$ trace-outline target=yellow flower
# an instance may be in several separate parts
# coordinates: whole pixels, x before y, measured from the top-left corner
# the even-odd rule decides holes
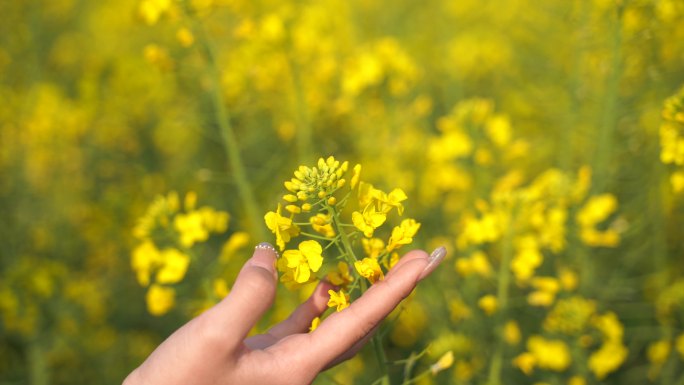
[[[502,224],[500,218],[494,213],[489,212],[483,214],[479,220],[477,217],[470,215],[465,215],[463,218],[463,228],[458,240],[459,245],[466,246],[472,244],[477,245],[490,242],[493,242],[500,238],[502,234]]]
[[[224,244],[222,248],[220,253],[219,262],[223,264],[227,263],[235,254],[238,250],[246,246],[250,242],[250,238],[248,233],[239,231],[233,233],[230,237]]]
[[[351,179],[350,185],[351,189],[355,188],[359,181],[361,169],[361,165],[360,164],[356,164],[353,169],[353,175]]]
[[[338,312],[346,308],[350,305],[349,300],[349,296],[342,290],[336,293],[333,289],[328,291],[330,298],[327,305],[330,307],[336,307],[336,311]]]
[[[529,338],[527,342],[528,351],[532,354],[538,367],[554,371],[561,372],[567,369],[572,361],[571,358],[570,352],[566,344],[561,340],[548,340],[540,336],[536,335]]]
[[[287,267],[288,261],[284,258],[279,258],[276,263],[277,270],[281,272],[280,281],[289,290],[295,290],[301,287],[305,284],[313,281],[313,276],[310,277],[309,281],[302,283],[297,282],[294,276],[295,270]]]
[[[472,314],[471,310],[468,306],[463,300],[459,298],[454,298],[449,303],[449,307],[450,317],[453,322],[458,322],[470,318]]]
[[[524,352],[516,357],[513,361],[513,365],[519,368],[523,373],[527,375],[531,375],[533,371],[536,364],[536,359],[534,355],[528,352]]]
[[[672,173],[670,177],[670,181],[672,188],[675,193],[681,193],[684,189],[684,172],[682,171],[677,171]]]
[[[615,313],[611,312],[607,312],[607,313],[600,315],[595,316],[592,320],[592,325],[598,329],[602,333],[604,340],[614,342],[621,342],[624,334],[624,328],[617,317]]]
[[[454,354],[451,350],[446,353],[434,364],[430,368],[433,375],[435,375],[439,372],[449,368],[453,365],[454,359]]]
[[[214,280],[212,285],[213,289],[214,295],[219,298],[223,298],[227,296],[229,294],[230,290],[227,281],[224,279],[219,278]]]
[[[193,34],[192,33],[188,28],[184,27],[180,29],[176,32],[176,37],[181,46],[185,47],[189,47],[193,44],[195,39]]]
[[[487,315],[491,315],[495,313],[498,307],[498,301],[494,295],[485,295],[478,300],[478,305]]]
[[[396,188],[388,194],[382,193],[379,198],[380,206],[380,211],[384,213],[388,213],[392,208],[396,208],[399,215],[403,215],[404,206],[400,203],[408,198],[404,191],[400,188]]]
[[[174,227],[179,232],[181,245],[185,247],[191,247],[195,243],[207,240],[209,236],[209,232],[204,225],[203,216],[201,212],[197,211],[193,211],[186,214],[178,214],[174,220]]]
[[[229,216],[227,212],[222,211],[218,211],[210,207],[203,207],[198,210],[202,217],[202,221],[205,227],[209,232],[218,233],[222,233],[226,231],[228,226]]]
[[[550,277],[534,277],[531,282],[532,286],[537,290],[528,295],[528,303],[533,306],[542,306],[546,307],[551,305],[555,301],[555,297],[560,288],[560,283],[556,278]]]
[[[600,381],[608,375],[608,374],[617,370],[627,357],[628,351],[622,343],[608,342],[602,345],[599,349],[591,354],[588,361],[588,367]]]
[[[477,251],[472,253],[469,259],[470,261],[470,267],[472,270],[474,272],[485,278],[490,277],[492,269],[486,254],[481,251]]]
[[[517,322],[513,320],[508,320],[504,326],[504,339],[508,344],[512,345],[516,345],[520,342],[521,338],[521,332]]]
[[[684,333],[682,333],[676,338],[675,343],[675,347],[680,356],[681,359],[684,360]]]
[[[285,182],[286,189],[295,194],[300,201],[307,201],[310,197],[315,196],[321,199],[333,193],[337,188],[345,183],[342,177],[348,169],[348,162],[341,163],[331,156],[326,159],[320,158],[316,167],[300,166],[294,173],[294,177],[289,181]]]
[[[404,219],[399,226],[394,227],[387,246],[387,251],[390,252],[401,247],[401,246],[409,244],[413,242],[413,237],[417,232],[420,228],[421,224],[417,222],[413,219]]]
[[[313,240],[307,240],[309,241],[304,241],[299,244],[298,250],[287,250],[283,253],[283,257],[287,262],[287,267],[293,270],[294,275],[294,280],[298,283],[304,283],[310,280],[311,272],[317,272],[322,265],[323,259],[322,254],[322,248],[319,243]]]
[[[543,256],[540,251],[538,241],[532,236],[524,236],[517,239],[515,246],[517,251],[511,263],[511,269],[519,282],[524,283],[528,281],[533,276],[535,271],[543,262]]]
[[[157,316],[163,315],[173,308],[175,301],[175,289],[154,284],[153,283],[148,290],[146,297],[147,308],[150,314]]]
[[[385,248],[385,244],[383,240],[379,238],[362,238],[361,240],[364,251],[367,257],[372,258],[378,258],[384,249]]]
[[[363,210],[363,214],[355,210],[352,214],[352,221],[356,228],[364,233],[367,238],[371,238],[375,229],[381,226],[386,220],[386,214],[381,212],[377,212],[374,205],[369,205]]]
[[[365,258],[360,261],[356,261],[354,264],[355,268],[360,275],[365,278],[369,280],[372,284],[380,280],[384,279],[384,275],[376,259],[370,258]]]
[[[596,302],[577,296],[570,298],[559,300],[554,307],[548,314],[543,324],[543,328],[551,332],[558,332],[569,335],[576,335],[582,333],[596,310]]]
[[[151,270],[161,263],[161,257],[159,251],[151,241],[145,241],[135,248],[132,254],[131,265],[136,274],[137,280],[141,286],[147,286],[149,285]]]
[[[359,185],[358,195],[359,205],[365,207],[372,204],[375,208],[375,211],[378,211],[386,215],[390,212],[392,208],[397,208],[399,215],[403,215],[404,206],[400,203],[407,199],[407,196],[402,189],[396,188],[388,194],[378,189],[374,188],[371,184],[362,182]]]
[[[329,272],[327,276],[327,280],[333,285],[343,287],[347,285],[353,281],[353,279],[349,272],[349,266],[343,261],[338,262],[337,270]]]
[[[331,216],[325,214],[319,213],[314,216],[310,217],[310,222],[314,230],[315,231],[327,237],[331,238],[336,235],[331,223]]]
[[[580,235],[584,243],[591,246],[597,246],[612,247],[616,246],[619,241],[619,235],[617,231],[613,229],[608,229],[604,231],[600,231],[596,230],[595,226],[609,217],[612,213],[616,211],[618,203],[616,197],[611,194],[604,194],[591,197],[578,213],[576,217],[576,221],[580,226]]]
[[[365,207],[375,202],[382,192],[380,190],[376,189],[369,183],[364,182],[360,182],[358,188],[358,201],[360,207]]]
[[[276,212],[268,212],[264,218],[267,226],[276,236],[276,242],[282,252],[283,250],[292,237],[298,236],[300,231],[297,225],[293,224],[292,219],[281,216],[281,207],[279,203]]]
[[[575,219],[580,226],[593,226],[609,217],[616,209],[617,211],[618,203],[617,198],[612,194],[602,194],[589,197],[582,207],[577,213]]]
[[[309,328],[309,331],[312,332],[317,329],[317,328],[320,324],[321,320],[320,317],[315,317],[312,321],[312,322]]]
[[[171,5],[171,0],[144,0],[140,2],[138,10],[140,16],[148,25],[152,25],[156,23],[162,15],[168,11]]]
[[[182,280],[190,263],[190,257],[176,249],[168,249],[163,251],[161,255],[162,265],[156,276],[156,283],[171,284],[176,283]]]
[[[512,135],[512,131],[510,122],[507,116],[501,115],[495,115],[488,119],[485,125],[485,131],[490,140],[498,147],[502,148],[506,146],[510,143]]]
[[[586,385],[586,380],[582,377],[577,375],[572,377],[568,380],[567,385]]]
[[[577,274],[573,271],[569,269],[565,268],[561,268],[559,272],[559,278],[561,285],[565,291],[573,291],[577,288],[578,282],[578,278]]]
[[[648,347],[647,352],[647,356],[648,360],[652,363],[661,365],[665,363],[670,354],[671,350],[671,345],[669,340],[662,340],[651,343]]]

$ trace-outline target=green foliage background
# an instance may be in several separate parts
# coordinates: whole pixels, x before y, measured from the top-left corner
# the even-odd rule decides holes
[[[236,232],[247,232],[253,244],[273,238],[263,224],[263,214],[274,208],[293,169],[327,155],[363,165],[363,178],[384,189],[400,186],[408,193],[407,212],[423,224],[414,246],[429,249],[445,244],[450,258],[406,306],[398,321],[388,327],[388,355],[394,360],[433,346],[417,366],[427,369],[446,349],[455,351],[456,365],[420,383],[567,383],[575,375],[589,383],[683,383],[684,345],[677,349],[676,338],[682,335],[682,204],[669,179],[679,166],[662,164],[659,133],[664,102],[684,84],[684,4],[681,0],[509,1],[346,1],[196,0],[185,3],[162,0],[29,0],[0,2],[0,236],[0,384],[118,383],[170,333],[192,315],[193,304],[206,299],[201,289],[225,241]],[[503,178],[515,171],[525,186],[550,169],[573,179],[583,165],[592,169],[588,196],[614,195],[619,207],[598,227],[620,232],[619,244],[604,248],[582,242],[574,216],[582,204],[569,209],[563,252],[546,251],[538,275],[555,277],[566,266],[577,274],[580,285],[569,294],[595,300],[600,312],[614,311],[622,324],[628,355],[618,369],[600,380],[583,365],[591,349],[573,351],[573,365],[563,371],[541,369],[525,375],[513,362],[531,335],[551,333],[540,325],[550,308],[525,302],[530,287],[500,278],[508,274],[503,251],[512,242],[499,238],[462,248],[457,241],[470,215],[476,215]],[[146,312],[145,289],[139,286],[130,265],[134,226],[154,197],[172,190],[197,192],[200,202],[232,214],[228,232],[200,246],[171,313],[156,318]],[[486,105],[486,116],[509,122],[513,138],[500,147],[479,127],[455,116],[455,105],[466,110]],[[370,383],[377,376],[372,365],[359,359],[321,377],[320,383]],[[485,251],[497,273],[488,278],[465,277],[454,268],[457,259],[469,256],[476,247]],[[509,305],[492,318],[477,307],[478,299],[504,285],[511,287]],[[284,292],[260,329],[283,317],[300,299]],[[229,282],[252,251],[248,246],[231,256],[218,273]],[[516,345],[500,345],[505,320],[517,319],[523,340]],[[447,140],[443,120],[449,114],[466,138]],[[472,309],[466,321],[454,316],[453,303],[458,297]],[[443,155],[466,142],[473,148],[455,155]]]

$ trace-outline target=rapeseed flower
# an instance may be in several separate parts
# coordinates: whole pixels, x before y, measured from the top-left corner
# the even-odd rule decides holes
[[[340,287],[344,287],[353,282],[353,278],[350,274],[349,267],[347,263],[340,261],[337,265],[337,269],[329,272],[326,278],[330,283],[336,286]]]
[[[354,264],[356,271],[363,277],[369,280],[372,284],[380,280],[384,279],[384,275],[376,259],[372,258],[365,258],[360,261],[356,261]]]
[[[151,271],[157,267],[163,262],[159,251],[154,244],[154,243],[148,240],[138,245],[132,252],[131,265],[132,269],[135,271],[138,282],[142,286],[149,286]]]
[[[368,238],[372,238],[375,230],[383,224],[384,224],[387,218],[385,213],[376,211],[376,207],[373,204],[366,206],[362,213],[355,210],[352,214],[352,219],[354,226],[364,234]]]
[[[680,359],[684,360],[684,333],[681,333],[675,340],[675,348],[680,357]]]
[[[342,290],[336,292],[333,290],[329,290],[328,293],[330,297],[328,303],[328,307],[335,307],[337,312],[341,311],[346,308],[350,305],[349,300],[349,295]]]
[[[505,323],[503,332],[504,340],[510,345],[517,345],[520,341],[522,336],[519,325],[515,320],[510,320]]]
[[[276,235],[276,242],[282,252],[287,244],[290,241],[292,237],[296,237],[300,231],[298,226],[293,223],[292,218],[283,217],[281,214],[281,207],[279,203],[275,212],[269,212],[265,215],[264,219],[268,228]]]
[[[385,251],[385,244],[383,240],[379,238],[362,238],[361,241],[364,251],[367,257],[372,258],[378,258],[383,251]]]
[[[204,225],[203,217],[201,213],[197,211],[194,211],[189,213],[177,215],[174,220],[174,228],[179,232],[181,245],[185,247],[191,247],[196,242],[201,242],[206,241],[209,237],[209,232]]]
[[[169,287],[153,284],[148,289],[146,297],[147,308],[149,313],[156,316],[160,316],[166,313],[174,307],[175,303],[175,290]]]
[[[184,277],[190,263],[190,257],[178,250],[173,248],[171,249],[166,249],[160,254],[161,266],[157,272],[156,278],[156,282],[162,284],[171,284],[180,282]]]
[[[527,347],[529,352],[534,358],[534,366],[544,369],[561,372],[567,369],[570,365],[572,361],[569,348],[562,340],[552,340],[544,338],[538,335],[534,335],[529,338],[527,342]]]
[[[320,317],[315,317],[312,321],[312,322],[309,328],[309,332],[312,332],[317,329],[320,324],[321,320]]]
[[[491,316],[497,311],[498,307],[498,303],[497,298],[493,295],[485,295],[478,300],[478,306],[483,310],[486,315]]]
[[[597,305],[595,301],[585,299],[579,296],[575,296],[570,298],[559,300],[548,314],[543,324],[544,329],[553,332],[558,332],[569,335],[576,335],[583,332],[588,325],[596,310]]]
[[[304,283],[310,280],[312,273],[318,272],[322,265],[323,261],[322,252],[322,248],[319,243],[313,240],[308,240],[300,243],[297,250],[285,250],[282,257],[287,263],[287,268],[293,271],[294,280],[298,283]]]
[[[421,224],[417,222],[413,219],[404,219],[399,226],[393,228],[387,247],[387,251],[390,252],[401,247],[401,246],[409,244],[413,242],[413,238],[419,229]]]
[[[602,380],[609,374],[613,372],[619,368],[627,357],[628,353],[627,349],[623,344],[609,341],[601,345],[601,347],[590,355],[587,364],[590,370],[593,372],[597,379]]]
[[[435,375],[439,372],[445,370],[449,368],[453,365],[454,361],[454,356],[453,351],[449,351],[441,356],[439,360],[430,367],[432,374]]]

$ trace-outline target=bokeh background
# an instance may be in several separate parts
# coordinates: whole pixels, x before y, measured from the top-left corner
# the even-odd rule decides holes
[[[423,224],[413,246],[428,249],[444,244],[450,252],[444,264],[391,318],[384,330],[388,357],[394,361],[424,352],[411,364],[413,376],[428,371],[445,352],[453,351],[455,362],[407,384],[684,384],[684,281],[682,260],[684,125],[684,3],[680,0],[594,0],[539,2],[520,0],[403,1],[357,0],[282,1],[262,0],[33,0],[0,3],[0,384],[117,384],[173,330],[226,293],[241,264],[251,255],[252,244],[275,240],[263,223],[263,214],[274,209],[294,168],[329,155],[363,165],[363,179],[383,189],[401,187],[407,192],[406,213]],[[148,235],[139,226],[195,213],[201,207],[206,216],[226,212],[230,219],[189,243],[170,230],[157,240],[181,247],[190,258],[187,273],[166,280],[176,297],[150,308],[150,284],[136,275],[134,252]],[[367,384],[379,376],[371,353],[367,352],[320,377],[318,383]],[[288,315],[301,296],[283,291],[259,329]],[[406,364],[391,365],[394,378],[401,383]]]

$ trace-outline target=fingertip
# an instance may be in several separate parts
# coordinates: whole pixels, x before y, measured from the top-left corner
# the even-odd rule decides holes
[[[245,267],[258,267],[266,270],[277,280],[276,262],[278,257],[278,253],[274,247],[268,242],[263,242],[255,246],[253,256],[245,263]]]
[[[444,259],[447,253],[445,246],[440,246],[432,252],[429,256],[427,260],[428,263],[419,277],[419,281],[423,279],[430,275],[441,263]]]
[[[419,249],[415,249],[406,253],[390,270],[385,278],[390,278],[397,271],[410,262],[416,260],[421,260],[428,261],[429,255],[423,250]]]

